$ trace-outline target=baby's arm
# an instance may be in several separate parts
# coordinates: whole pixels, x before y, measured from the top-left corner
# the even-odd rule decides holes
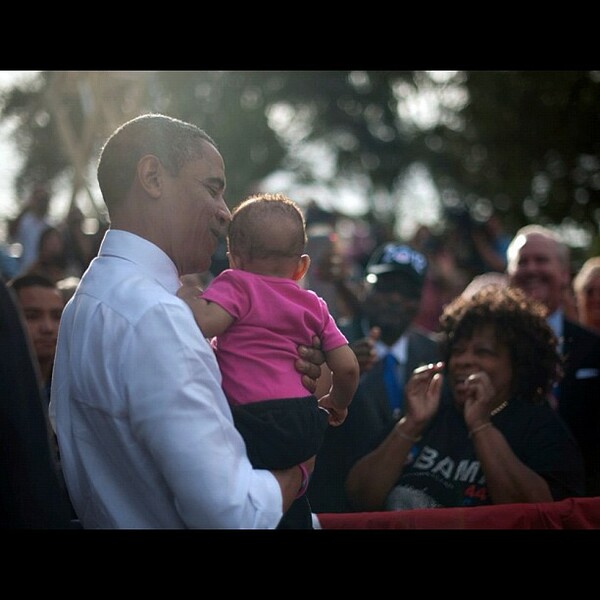
[[[233,322],[233,317],[218,304],[204,300],[201,295],[197,287],[183,285],[177,292],[177,296],[183,299],[190,307],[193,313],[195,319],[205,337],[210,338],[223,333]]]
[[[358,385],[360,370],[359,364],[356,356],[352,349],[346,344],[325,353],[327,364],[332,374],[332,385],[329,393],[319,399],[319,405],[330,412],[330,424],[334,426],[341,425],[347,416],[347,411]]]

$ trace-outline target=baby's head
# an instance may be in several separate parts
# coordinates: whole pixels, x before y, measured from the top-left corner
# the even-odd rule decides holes
[[[283,194],[258,194],[249,197],[233,210],[227,240],[230,265],[235,268],[275,275],[293,277],[299,262],[303,256],[307,240],[304,215],[298,205]]]

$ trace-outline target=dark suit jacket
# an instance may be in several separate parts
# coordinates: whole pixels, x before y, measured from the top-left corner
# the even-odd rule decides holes
[[[313,512],[321,513],[330,512],[350,512],[352,508],[347,501],[344,488],[346,476],[354,462],[376,447],[388,433],[395,422],[393,417],[383,379],[383,361],[378,361],[371,369],[362,376],[357,390],[350,406],[346,420],[340,427],[328,427],[323,445],[317,455],[315,467],[307,493]],[[406,374],[410,373],[419,366],[440,360],[440,349],[435,335],[417,328],[411,328],[408,332],[408,339]]]
[[[564,376],[559,388],[558,399],[559,413],[571,430],[581,449],[586,467],[586,492],[588,496],[600,496],[600,336],[574,322],[565,319],[563,333]]]
[[[39,377],[20,312],[10,290],[0,281],[0,510],[0,529],[71,529],[70,506],[54,456],[45,400],[42,396]]]

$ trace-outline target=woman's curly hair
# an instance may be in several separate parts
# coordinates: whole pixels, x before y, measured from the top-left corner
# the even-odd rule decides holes
[[[562,359],[557,350],[557,338],[546,321],[547,309],[540,303],[530,298],[517,288],[501,286],[487,286],[470,297],[459,296],[446,306],[440,318],[444,358],[447,364],[455,344],[461,339],[470,339],[476,330],[489,325],[493,328],[497,341],[509,348],[513,370],[513,398],[537,402],[546,399],[553,386],[562,376]]]

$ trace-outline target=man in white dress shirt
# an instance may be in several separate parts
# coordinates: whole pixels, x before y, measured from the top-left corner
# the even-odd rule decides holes
[[[83,528],[275,528],[299,491],[304,490],[315,460],[281,471],[253,470],[221,388],[221,375],[212,349],[195,324],[191,310],[176,294],[182,275],[207,271],[219,239],[225,235],[231,215],[224,201],[225,177],[223,160],[212,139],[196,126],[162,115],[142,115],[119,127],[105,143],[98,165],[98,182],[112,221],[98,252],[64,311],[60,325],[51,396],[51,416],[57,433],[63,470],[71,499]],[[313,393],[324,356],[318,348],[302,348],[296,366],[308,390]]]

